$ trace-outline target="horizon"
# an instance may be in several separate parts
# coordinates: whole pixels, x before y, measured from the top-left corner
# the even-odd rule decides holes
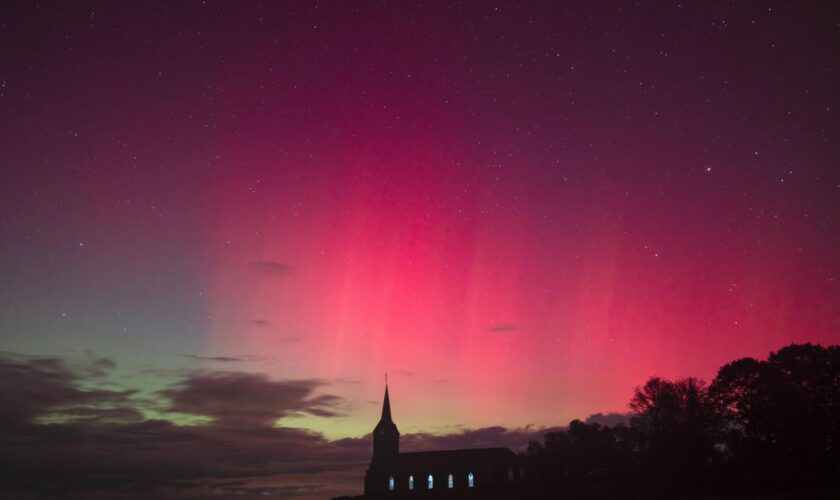
[[[124,498],[178,497],[185,488],[194,498],[257,496],[308,498],[342,498],[362,492],[360,481],[374,445],[373,429],[362,436],[335,438],[289,425],[289,417],[301,412],[332,418],[341,417],[341,398],[314,392],[324,381],[271,379],[262,373],[227,370],[181,370],[166,387],[150,393],[139,391],[127,384],[115,385],[105,378],[119,367],[112,359],[92,356],[58,357],[23,355],[0,351],[0,387],[4,402],[0,416],[0,439],[12,438],[0,459],[9,465],[8,492],[28,498],[48,497],[57,493],[75,498],[109,498],[118,491]],[[501,425],[473,428],[454,426],[446,432],[404,432],[398,437],[401,457],[417,456],[417,452],[432,452],[444,461],[446,452],[511,449],[523,460],[539,460],[540,450],[568,434],[618,432],[640,432],[646,418],[638,406],[640,395],[653,390],[650,384],[696,384],[704,393],[709,386],[724,391],[734,367],[766,362],[762,358],[732,360],[717,373],[714,383],[693,377],[670,381],[652,376],[636,386],[625,413],[597,413],[552,427],[506,427]],[[840,345],[828,346],[807,343],[789,345],[765,356],[774,363],[795,363],[784,369],[796,384],[814,368],[835,371],[837,367],[827,356],[840,355]],[[102,478],[103,469],[117,475],[114,487]],[[41,484],[44,473],[50,476],[56,484]],[[159,470],[148,477],[149,459]],[[253,463],[239,464],[241,456],[249,457]],[[816,387],[823,380],[823,372],[813,381]],[[132,455],[122,456],[123,449],[132,449]],[[36,470],[29,469],[27,463],[38,463]],[[383,388],[390,400],[390,385]],[[388,422],[394,412],[389,403]]]

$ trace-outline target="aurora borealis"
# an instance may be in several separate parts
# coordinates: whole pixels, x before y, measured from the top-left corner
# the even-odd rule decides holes
[[[162,419],[185,425],[203,417],[244,422],[194,399],[202,384],[295,381],[287,390],[298,406],[257,415],[261,424],[274,418],[278,429],[301,429],[330,441],[365,436],[376,422],[386,371],[392,388],[393,415],[402,432],[439,435],[501,426],[511,432],[559,425],[597,413],[625,413],[632,390],[650,376],[711,378],[723,363],[741,356],[760,356],[791,342],[837,343],[840,338],[840,92],[840,9],[833,3],[721,2],[695,4],[421,3],[205,2],[9,4],[0,6],[0,350],[9,355],[51,357],[103,364],[106,372],[85,387],[113,391],[133,390],[142,420]],[[184,373],[204,374],[181,383]]]

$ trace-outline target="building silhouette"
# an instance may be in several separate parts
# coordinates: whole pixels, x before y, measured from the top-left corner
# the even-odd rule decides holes
[[[365,498],[403,498],[426,497],[463,498],[513,498],[510,493],[525,480],[525,469],[519,458],[509,448],[486,448],[400,453],[399,448],[399,431],[392,418],[388,388],[386,384],[381,417],[373,432],[373,456],[365,477]]]

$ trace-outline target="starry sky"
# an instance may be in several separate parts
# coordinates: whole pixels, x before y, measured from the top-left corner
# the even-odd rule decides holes
[[[264,381],[296,381],[312,406],[271,414],[279,423],[333,440],[364,436],[376,422],[387,371],[395,418],[403,433],[443,434],[454,429],[549,427],[599,412],[625,412],[633,389],[650,376],[712,378],[719,366],[740,356],[762,356],[791,342],[838,343],[840,336],[840,10],[834,2],[560,3],[556,2],[184,2],[4,3],[0,19],[0,352],[86,361],[108,369],[88,387],[131,389],[151,400],[176,402],[205,378],[172,386],[175,374],[262,376]],[[195,405],[179,416],[148,403],[141,416],[194,424],[204,417],[228,418],[212,405]]]

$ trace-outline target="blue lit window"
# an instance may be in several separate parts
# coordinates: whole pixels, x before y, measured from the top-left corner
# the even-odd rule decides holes
[[[434,480],[432,475],[430,473],[428,476],[428,488],[429,490],[433,489],[434,485]]]
[[[409,476],[408,486],[409,490],[413,490],[414,488],[414,478],[412,474],[411,476]]]
[[[474,486],[474,476],[472,472],[469,472],[467,478],[468,482],[468,486],[469,488],[473,488]]]
[[[391,492],[392,491],[395,489],[395,481],[394,476],[390,476],[388,480],[388,488]]]
[[[449,473],[447,482],[448,484],[448,488],[452,489],[454,486],[454,478],[452,474],[450,474]]]

